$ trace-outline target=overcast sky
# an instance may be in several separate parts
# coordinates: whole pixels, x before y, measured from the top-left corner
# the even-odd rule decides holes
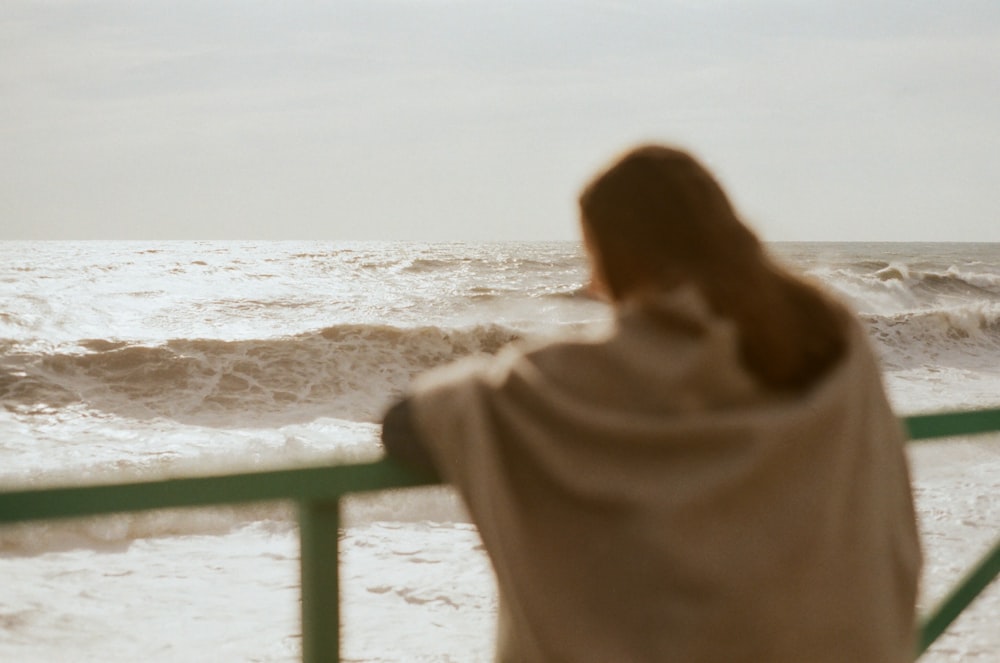
[[[635,142],[653,140],[680,144],[702,157],[720,178],[744,217],[768,240],[843,240],[1000,241],[1000,1],[653,0],[642,2],[567,0],[332,0],[328,2],[179,0],[4,0],[0,6],[0,238],[78,239],[575,239],[575,194],[595,169]]]

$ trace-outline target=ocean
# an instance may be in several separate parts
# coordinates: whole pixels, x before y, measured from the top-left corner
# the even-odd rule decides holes
[[[378,458],[379,416],[419,372],[471,353],[491,353],[514,339],[544,337],[609,322],[608,308],[581,295],[587,280],[586,260],[578,243],[112,242],[10,242],[0,242],[0,489],[169,477]],[[0,528],[0,660],[24,662],[296,661],[300,656],[297,536],[292,505],[280,503],[228,508],[164,511]],[[1000,244],[778,243],[769,246],[778,259],[821,283],[855,309],[869,330],[894,407],[901,414],[1000,405]],[[438,487],[351,497],[346,503],[342,541],[343,661],[490,661],[494,634],[495,586],[475,529],[450,489]],[[1000,436],[911,444],[909,450],[926,559],[920,607],[930,607],[1000,533]],[[993,586],[922,661],[1000,661],[1000,588]]]

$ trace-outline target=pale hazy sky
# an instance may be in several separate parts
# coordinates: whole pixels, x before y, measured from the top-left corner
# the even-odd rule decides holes
[[[688,147],[714,168],[745,218],[768,240],[841,240],[1000,241],[1000,1],[924,0],[654,0],[631,2],[572,0],[330,0],[326,2],[219,0],[4,0],[0,6],[0,238],[109,239],[574,239],[576,192],[595,169],[638,140],[666,141]]]

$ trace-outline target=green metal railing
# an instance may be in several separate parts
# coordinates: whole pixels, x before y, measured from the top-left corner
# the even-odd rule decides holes
[[[339,587],[338,568],[339,500],[344,494],[426,485],[433,482],[388,460],[363,464],[305,468],[132,483],[30,490],[0,493],[0,524],[158,509],[283,500],[293,500],[299,505],[303,661],[307,663],[336,662],[339,656]],[[992,548],[921,623],[917,656],[924,651],[1000,572],[1000,538]],[[912,440],[1000,431],[1000,409],[912,416],[904,420]]]
[[[922,618],[918,635],[917,657],[921,656],[961,613],[1000,573],[1000,537],[993,545],[926,617]],[[915,440],[972,435],[991,432],[1000,432],[1000,409],[918,415],[907,417],[904,421],[910,439]]]

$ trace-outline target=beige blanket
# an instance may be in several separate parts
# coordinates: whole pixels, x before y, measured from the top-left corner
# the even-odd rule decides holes
[[[765,393],[739,365],[733,326],[711,315],[694,290],[681,290],[659,301],[652,316],[647,309],[623,309],[611,334],[528,349],[509,348],[493,359],[472,359],[432,372],[416,382],[412,401],[414,421],[443,474],[463,495],[492,560],[502,600],[497,660],[527,662],[659,662],[663,661],[886,662],[913,660],[914,607],[920,556],[901,429],[886,400],[878,370],[861,327],[853,323],[848,356],[807,394],[781,398]]]

